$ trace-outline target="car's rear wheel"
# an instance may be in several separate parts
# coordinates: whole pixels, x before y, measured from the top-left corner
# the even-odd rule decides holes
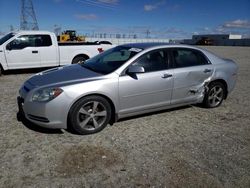
[[[90,134],[98,132],[105,128],[109,122],[111,117],[111,108],[109,103],[105,98],[98,96],[89,96],[81,99],[73,105],[70,111],[69,116],[69,121],[71,128],[80,134]]]
[[[217,107],[221,105],[225,97],[226,92],[224,84],[223,84],[220,82],[212,82],[209,86],[208,90],[205,95],[203,102],[204,106],[208,108],[213,108]]]

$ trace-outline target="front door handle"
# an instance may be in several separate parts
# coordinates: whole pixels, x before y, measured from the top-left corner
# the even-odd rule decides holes
[[[163,74],[162,78],[168,78],[173,76],[174,75],[170,74],[165,73],[167,74]]]
[[[38,53],[38,51],[32,51],[32,53]]]
[[[202,72],[207,73],[209,73],[213,70],[209,69],[206,69]]]

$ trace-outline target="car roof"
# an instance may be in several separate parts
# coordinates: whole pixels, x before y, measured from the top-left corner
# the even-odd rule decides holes
[[[39,30],[20,30],[12,33],[19,34],[42,34],[40,35],[45,34],[52,34],[52,32]]]
[[[128,44],[119,45],[122,46],[130,48],[136,48],[144,50],[142,51],[148,50],[152,50],[162,48],[187,48],[201,51],[204,54],[208,57],[208,59],[214,63],[220,62],[221,60],[222,59],[215,54],[206,49],[194,46],[182,44],[178,44],[164,43],[132,43]]]

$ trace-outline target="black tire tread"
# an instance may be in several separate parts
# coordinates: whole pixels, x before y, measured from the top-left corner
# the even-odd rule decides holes
[[[80,61],[84,61],[88,59],[82,56],[77,56],[79,57],[76,57],[72,60],[72,64],[76,64]]]
[[[0,66],[0,75],[1,77],[3,73],[3,69],[1,65]]]
[[[79,134],[83,135],[96,133],[102,130],[106,127],[109,122],[111,118],[111,113],[112,113],[110,105],[108,101],[104,98],[100,96],[94,95],[93,95],[91,96],[84,97],[78,100],[71,108],[69,114],[68,118],[69,117],[68,122],[70,127],[68,128],[72,129]],[[106,108],[107,110],[107,118],[105,122],[102,126],[95,130],[85,130],[80,127],[77,122],[77,118],[76,115],[80,107],[85,103],[89,101],[92,101],[95,100],[102,103]]]

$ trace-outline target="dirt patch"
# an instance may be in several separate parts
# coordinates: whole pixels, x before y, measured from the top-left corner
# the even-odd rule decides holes
[[[167,178],[170,183],[168,183],[174,186],[172,187],[223,187],[221,183],[215,178],[211,175],[205,172],[201,169],[199,168],[195,168],[195,166],[194,165],[190,165],[188,162],[183,159],[175,157],[168,161],[170,165],[169,168],[169,174]]]
[[[83,145],[85,146],[72,146],[64,149],[63,153],[62,153],[57,166],[55,169],[56,172],[63,176],[71,176],[80,175],[84,173],[90,173],[94,171],[99,171],[103,169],[108,169],[119,166],[123,166],[124,162],[124,159],[121,154],[120,154],[116,151],[111,150],[107,148],[99,147],[100,146]],[[123,170],[123,168],[120,169]]]

